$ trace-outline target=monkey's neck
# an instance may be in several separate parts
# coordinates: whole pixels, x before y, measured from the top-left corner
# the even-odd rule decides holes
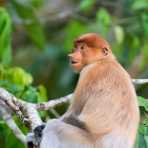
[[[90,63],[85,65],[83,69],[82,69],[80,73],[80,77],[84,75],[86,75],[84,74],[88,72],[86,71],[91,71],[89,70],[93,69],[94,65],[95,67],[99,66],[102,66],[102,63],[106,63],[112,61],[117,62],[116,58],[112,55],[113,56],[111,56],[108,58],[109,57],[98,59]]]
[[[88,67],[92,67],[91,66],[96,64],[97,62],[98,64],[101,63],[99,64],[109,61],[116,61],[116,57],[112,54],[108,54],[110,55],[99,57],[100,58],[97,57],[93,59],[95,60],[90,61],[86,64],[85,65],[81,71],[80,73],[80,75],[82,71]]]

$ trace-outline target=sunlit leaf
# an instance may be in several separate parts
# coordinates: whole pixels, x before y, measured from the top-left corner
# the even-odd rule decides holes
[[[102,23],[107,26],[109,26],[111,23],[111,18],[107,10],[103,8],[102,8],[97,12],[97,16],[96,17],[97,21]]]
[[[23,70],[22,68],[16,67],[14,68],[10,68],[8,71],[8,79],[12,82],[19,85],[23,85],[23,86],[31,84],[33,80],[32,76],[28,73]]]
[[[135,0],[132,6],[132,9],[137,10],[144,9],[148,9],[148,0]]]
[[[96,0],[82,0],[80,4],[80,9],[84,11],[87,11],[94,5],[95,1]]]
[[[98,27],[98,31],[104,36],[106,36],[110,28],[111,22],[111,17],[107,11],[106,9],[102,8],[100,9],[99,10],[96,14],[96,19]]]
[[[47,92],[46,88],[42,85],[39,85],[38,87],[38,91],[39,97],[38,98],[38,102],[43,102],[48,100],[47,96]]]
[[[0,61],[5,65],[6,65],[10,64],[11,60],[12,56],[11,58],[11,21],[10,17],[5,9],[0,7]]]
[[[121,44],[123,42],[124,38],[124,31],[122,27],[118,25],[117,24],[114,28],[115,33],[115,37],[118,44]]]

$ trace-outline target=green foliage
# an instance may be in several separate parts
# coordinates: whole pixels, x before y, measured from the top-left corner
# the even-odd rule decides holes
[[[108,39],[112,45],[112,49],[120,63],[126,68],[130,70],[136,60],[137,65],[134,69],[136,72],[135,77],[139,76],[148,77],[148,45],[147,41],[148,37],[148,17],[147,13],[148,7],[148,0],[126,0],[117,7],[116,1],[109,1],[111,0],[104,1],[88,0],[74,1],[72,2],[80,4],[78,6],[79,10],[75,12],[68,18],[59,21],[60,17],[49,25],[46,19],[50,18],[50,15],[45,15],[44,4],[46,5],[47,1],[37,0],[12,0],[8,2],[8,11],[12,17],[15,31],[19,30],[24,39],[21,43],[22,45],[14,45],[15,64],[16,66],[9,66],[13,64],[11,61],[11,21],[7,12],[4,8],[0,8],[0,62],[1,60],[0,69],[0,86],[5,88],[19,98],[32,102],[41,102],[47,100],[47,90],[42,84],[34,88],[33,84],[39,84],[40,82],[44,82],[48,88],[49,95],[53,97],[64,95],[73,90],[75,83],[73,80],[73,73],[67,68],[68,66],[64,63],[68,63],[65,57],[65,52],[69,52],[73,45],[73,40],[80,35],[87,32],[96,32]],[[137,136],[137,140],[135,148],[148,148],[148,100],[143,97],[138,97],[141,116],[141,122],[139,126],[139,131]],[[4,123],[0,121],[0,146],[5,147],[23,147],[19,145],[17,146],[18,142],[11,132]],[[137,91],[140,95],[147,96],[147,88],[139,92],[139,88],[138,86]],[[20,66],[22,61],[22,65],[34,74],[34,77]],[[43,16],[45,20],[46,24],[42,24],[40,16]],[[39,52],[34,50],[36,47],[45,50]],[[46,48],[47,45],[45,36],[48,37],[49,43],[48,48]],[[64,112],[64,106],[57,111]],[[44,28],[48,26],[47,32],[44,32]],[[17,56],[21,59],[20,61],[15,59]],[[55,13],[60,16],[57,9]],[[8,144],[8,138],[12,140]],[[13,37],[16,43],[17,38]],[[137,57],[143,57],[138,60]],[[72,83],[68,83],[71,79]],[[34,43],[35,47],[31,45]],[[28,35],[27,37],[22,34]],[[45,118],[45,114],[42,114]]]
[[[46,101],[47,99],[47,93],[45,87],[42,85],[36,88],[32,86],[33,79],[32,76],[21,68],[17,67],[5,68],[1,65],[0,66],[0,87],[4,87],[5,88],[9,91],[15,95],[19,98],[32,102]]]
[[[74,45],[72,44],[74,39],[76,38],[81,34],[85,33],[87,30],[87,29],[83,23],[76,21],[73,21],[69,22],[69,23],[65,29],[66,38],[67,38],[65,41],[65,43],[64,46],[65,44],[65,48],[68,52],[69,50]]]
[[[117,44],[122,44],[124,40],[124,31],[122,26],[118,25],[114,26],[115,37],[117,42]]]
[[[80,4],[80,9],[83,11],[89,11],[91,9],[95,2],[95,0],[82,0]]]
[[[32,86],[33,80],[32,75],[27,72],[23,69],[19,67],[9,67],[9,65],[11,61],[11,22],[10,18],[7,12],[4,8],[0,8],[0,58],[1,62],[0,67],[0,87],[2,87],[6,89],[16,96],[17,97],[24,100],[32,102],[39,102],[47,101],[47,97],[46,88],[42,85],[41,85],[38,87],[34,87]],[[15,147],[24,147],[16,138],[13,134],[11,130],[6,126],[4,122],[0,121],[0,144],[1,146],[6,148]],[[46,114],[42,114],[43,117]],[[43,43],[42,43],[43,45],[45,44]]]
[[[26,86],[32,84],[33,79],[31,75],[25,72],[23,69],[18,67],[13,67],[15,68],[11,68],[7,70],[7,80],[8,80],[12,83],[19,85]]]
[[[4,148],[14,148],[12,147],[19,148],[25,148],[25,147],[21,142],[17,140],[15,136],[14,136],[12,132],[7,126],[5,123],[0,122],[0,146]]]
[[[134,0],[134,2],[132,6],[133,9],[136,10],[147,9],[148,7],[148,0],[139,0],[141,1],[137,0]]]
[[[38,48],[43,49],[41,50],[45,49],[46,43],[45,35],[43,29],[43,27],[39,21],[35,13],[34,9],[31,4],[27,3],[21,3],[20,1],[16,0],[11,0],[11,3],[15,9],[15,10],[19,16],[22,21],[24,26],[26,30],[28,35]],[[37,4],[41,2],[38,0],[38,3],[35,3],[35,1],[32,1],[35,5],[39,5]]]
[[[11,60],[11,43],[10,45],[11,41],[11,21],[10,17],[7,12],[4,8],[0,7],[0,61],[5,65],[6,65],[10,64]]]
[[[139,106],[144,108],[147,113],[148,111],[148,100],[143,98],[144,97],[138,97],[139,105]]]
[[[38,102],[48,101],[46,100],[48,100],[47,96],[47,92],[46,88],[42,85],[40,85],[38,86],[38,90],[39,94],[38,92],[39,97],[38,98]]]
[[[135,148],[147,148],[148,146],[148,113],[147,115],[148,109],[148,100],[142,97],[138,97],[139,105],[139,106],[141,110],[141,122],[139,126],[139,132],[137,136],[137,139]]]
[[[101,35],[106,36],[110,28],[111,22],[111,17],[107,11],[106,9],[102,8],[96,13],[96,19],[98,27],[99,33],[100,31]]]
[[[144,31],[144,35],[148,38],[148,26],[147,28],[148,24],[148,17],[147,13],[148,12],[144,13],[141,15],[142,25]],[[147,8],[148,10],[148,7]]]
[[[33,6],[36,8],[40,8],[42,6],[43,2],[43,0],[31,0],[32,7]]]
[[[135,148],[147,148],[148,146],[148,136],[143,136],[145,135],[138,134],[136,143]]]

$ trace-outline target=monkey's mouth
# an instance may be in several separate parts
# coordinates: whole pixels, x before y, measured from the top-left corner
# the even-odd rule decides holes
[[[73,65],[79,63],[77,61],[71,60],[70,63],[73,64]]]

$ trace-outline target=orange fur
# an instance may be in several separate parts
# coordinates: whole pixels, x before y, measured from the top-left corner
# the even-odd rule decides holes
[[[80,72],[80,77],[74,93],[74,99],[65,115],[61,118],[61,122],[55,130],[61,134],[58,138],[63,140],[63,148],[68,148],[68,140],[71,144],[71,148],[132,148],[134,144],[136,136],[137,129],[139,121],[139,113],[136,95],[130,76],[128,74],[117,61],[112,53],[111,49],[108,43],[103,39],[99,36],[93,33],[89,33],[78,38],[74,43],[74,51],[69,55],[70,57],[71,64],[75,71]]]

